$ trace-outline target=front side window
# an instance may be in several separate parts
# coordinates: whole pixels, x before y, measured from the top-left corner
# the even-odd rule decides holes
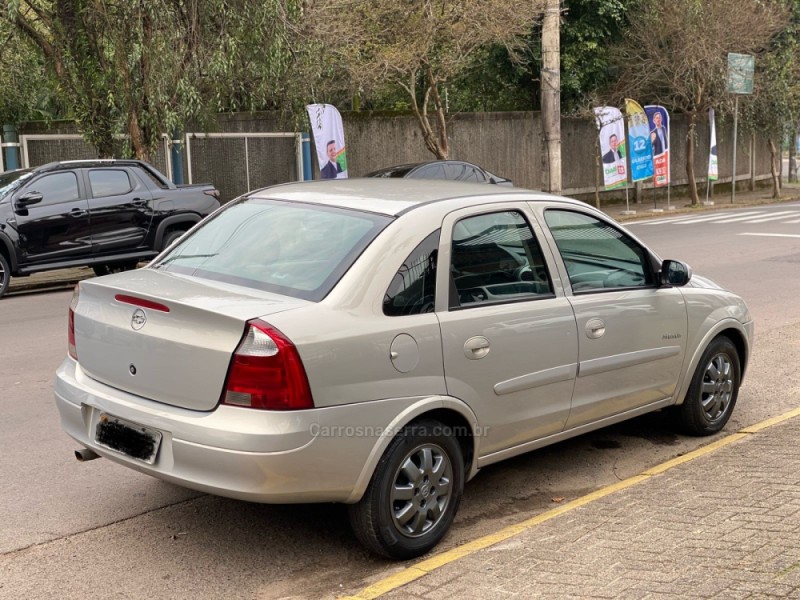
[[[77,177],[74,172],[65,172],[46,175],[35,181],[29,186],[26,191],[34,191],[42,194],[43,197],[42,204],[54,204],[71,201],[78,200],[79,196]]]
[[[155,268],[236,284],[317,302],[326,296],[365,248],[390,221],[391,217],[355,210],[256,198],[248,198],[230,205],[183,240],[156,264]]]
[[[505,211],[474,216],[460,220],[454,225],[451,252],[451,263],[450,267],[451,287],[449,305],[451,309],[493,303],[526,300],[552,296],[553,291],[549,274],[539,245],[530,226],[521,213],[514,211]]]
[[[423,240],[408,257],[395,275],[384,297],[383,306],[384,314],[388,316],[396,316],[417,314],[433,312],[435,303],[436,268],[440,231],[436,230]]]
[[[125,194],[131,191],[131,183],[126,171],[122,170],[106,169],[102,170],[89,170],[89,176],[93,197],[101,197]]]
[[[646,287],[653,284],[654,277],[646,251],[630,237],[607,223],[591,216],[577,212],[553,209],[545,211],[545,218],[566,267],[573,292],[582,293],[624,288]]]

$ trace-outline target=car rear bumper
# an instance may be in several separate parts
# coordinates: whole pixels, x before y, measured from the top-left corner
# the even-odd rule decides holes
[[[192,411],[152,401],[117,390],[89,378],[72,359],[67,358],[57,370],[54,391],[63,429],[80,444],[113,461],[169,482],[205,492],[254,502],[281,503],[351,501],[360,494],[356,489],[366,465],[373,462],[382,437],[392,433],[385,427],[419,398],[397,399],[299,411],[261,411],[221,405],[211,412]],[[162,440],[153,465],[96,444],[96,425],[103,413],[162,432]]]

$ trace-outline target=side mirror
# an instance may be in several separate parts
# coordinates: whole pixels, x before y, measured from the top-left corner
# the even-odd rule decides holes
[[[669,259],[662,262],[660,273],[660,283],[662,287],[680,287],[685,285],[690,281],[692,274],[692,270],[687,264],[677,260],[671,260]]]
[[[18,198],[15,202],[15,208],[18,210],[24,209],[31,205],[39,203],[43,200],[43,196],[41,193],[35,191],[31,191],[24,194]]]

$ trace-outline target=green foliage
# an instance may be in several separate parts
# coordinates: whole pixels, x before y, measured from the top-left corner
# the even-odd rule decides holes
[[[744,97],[740,103],[740,118],[745,129],[760,131],[779,137],[785,126],[794,132],[800,119],[800,3],[789,0],[787,4],[791,11],[789,24],[773,41],[768,52],[764,52],[756,59],[753,96]]]
[[[109,156],[116,152],[115,135],[128,135],[127,151],[146,159],[160,141],[160,135],[191,122],[201,123],[218,111],[286,107],[290,109],[298,105],[296,89],[286,84],[288,70],[297,62],[290,46],[290,26],[299,16],[299,1],[290,0],[13,0],[0,19],[19,36],[23,35],[39,50],[38,62],[46,64],[60,98],[73,108],[73,114],[88,141],[96,146],[100,155]]]
[[[63,116],[63,111],[53,99],[54,91],[46,74],[45,66],[40,53],[27,39],[21,36],[5,22],[0,21],[0,79],[3,83],[3,91],[0,95],[0,124],[5,123],[15,124],[27,120],[47,120]]]
[[[566,0],[564,19],[561,32],[561,76],[562,106],[565,112],[574,112],[584,103],[585,99],[609,84],[615,73],[610,61],[609,48],[624,35],[628,15],[636,3],[619,0]]]

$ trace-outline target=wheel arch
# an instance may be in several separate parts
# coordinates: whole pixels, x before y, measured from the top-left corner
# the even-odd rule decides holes
[[[194,213],[183,213],[185,214],[174,215],[167,217],[159,223],[155,236],[154,243],[154,248],[157,250],[161,248],[164,237],[169,231],[176,230],[180,230],[187,231],[199,223],[202,217]]]
[[[360,500],[367,488],[379,461],[398,432],[407,425],[425,418],[434,419],[453,428],[464,458],[465,481],[469,481],[477,472],[477,434],[479,430],[477,419],[472,411],[464,402],[451,397],[437,396],[427,398],[413,404],[401,413],[384,429],[384,433],[375,444],[370,454],[346,503],[354,503]]]
[[[16,253],[13,244],[6,235],[0,234],[0,251],[6,259],[9,264],[11,275],[16,274],[18,267]]]
[[[718,337],[727,337],[736,346],[740,364],[740,377],[743,379],[750,353],[750,343],[748,333],[743,325],[735,319],[726,319],[719,322],[707,332],[696,348],[687,367],[684,372],[682,381],[675,398],[674,404],[679,405],[683,403],[702,354],[712,341]]]

